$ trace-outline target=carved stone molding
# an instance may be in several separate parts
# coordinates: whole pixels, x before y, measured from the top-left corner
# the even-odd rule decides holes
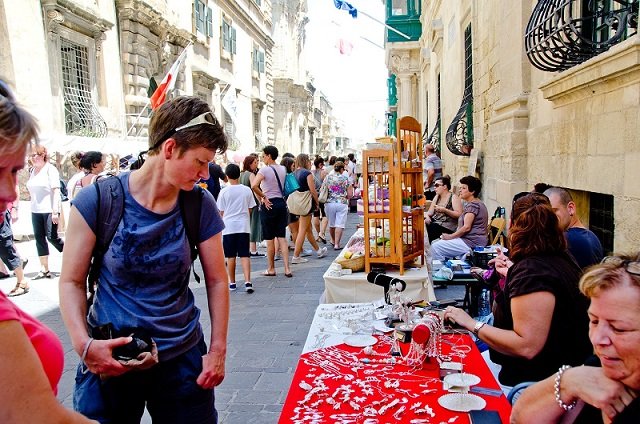
[[[112,28],[115,24],[97,15],[99,11],[83,7],[70,0],[41,0],[41,4],[46,18],[47,32],[51,35],[58,34],[61,26],[63,26],[92,38],[95,38],[95,33],[104,33]]]
[[[178,28],[167,20],[163,15],[154,8],[142,0],[116,0],[116,7],[120,22],[128,20],[133,22],[137,22],[148,28],[153,33],[159,36],[163,43],[168,43],[184,47],[188,44],[189,41],[196,42],[196,36],[188,31]]]
[[[390,69],[392,73],[400,75],[401,74],[418,72],[419,68],[419,60],[413,52],[408,50],[395,53],[391,53]]]

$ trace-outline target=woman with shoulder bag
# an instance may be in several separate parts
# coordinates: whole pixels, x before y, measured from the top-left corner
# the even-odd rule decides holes
[[[312,199],[311,208],[306,215],[299,215],[298,230],[292,262],[294,264],[307,262],[307,260],[300,257],[305,238],[309,241],[318,258],[326,257],[327,251],[326,247],[320,248],[313,236],[311,222],[312,212],[316,209],[319,202],[318,195],[315,185],[314,177],[310,170],[311,162],[307,154],[302,153],[297,156],[296,161],[297,169],[294,173],[300,186],[298,190],[301,193],[310,192]]]
[[[326,231],[328,224],[328,218],[326,217],[325,208],[326,199],[323,201],[321,194],[324,178],[326,177],[327,173],[324,167],[325,160],[319,156],[314,161],[314,165],[315,169],[311,172],[313,173],[316,190],[319,194],[319,207],[313,212],[312,224],[317,234],[316,241],[326,244]]]
[[[27,186],[31,200],[32,222],[38,255],[40,260],[41,270],[32,280],[47,278],[54,278],[49,269],[48,259],[49,251],[47,240],[61,253],[65,244],[58,234],[58,227],[60,220],[60,214],[62,209],[60,191],[60,178],[58,170],[49,163],[49,156],[47,150],[44,146],[37,146],[29,158],[32,166]]]

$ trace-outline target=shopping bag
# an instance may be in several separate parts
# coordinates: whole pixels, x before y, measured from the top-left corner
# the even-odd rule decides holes
[[[320,188],[319,195],[318,195],[320,204],[321,203],[326,203],[328,199],[328,195],[329,191],[328,189],[328,185],[323,183]]]
[[[296,191],[300,188],[300,186],[295,175],[292,173],[288,173],[285,178],[284,189],[284,193],[285,197]]]
[[[303,192],[295,191],[289,195],[287,199],[287,206],[290,213],[296,215],[300,216],[304,216],[308,215],[311,211],[313,199],[310,191]]]

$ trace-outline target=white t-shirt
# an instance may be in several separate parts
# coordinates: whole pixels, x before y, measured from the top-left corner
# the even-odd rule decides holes
[[[246,186],[241,184],[229,185],[223,188],[220,192],[217,201],[217,205],[220,211],[224,212],[223,219],[225,226],[222,234],[246,233],[250,233],[250,220],[249,209],[256,206],[252,190]]]
[[[53,213],[54,201],[52,196],[54,187],[60,189],[60,178],[58,170],[48,163],[36,174],[32,171],[26,185],[30,194],[31,202],[31,212],[36,213]],[[55,199],[56,208],[60,199]]]

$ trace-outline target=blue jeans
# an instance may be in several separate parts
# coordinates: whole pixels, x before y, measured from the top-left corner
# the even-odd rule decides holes
[[[97,420],[102,424],[139,424],[146,405],[154,424],[176,424],[180,423],[209,424],[218,422],[218,415],[215,406],[214,390],[205,390],[196,384],[196,380],[202,369],[202,357],[208,350],[202,338],[197,345],[180,356],[158,364],[146,371],[134,371],[104,380],[90,372],[83,374],[84,364],[79,364],[77,371],[73,399],[74,409],[91,419]]]

